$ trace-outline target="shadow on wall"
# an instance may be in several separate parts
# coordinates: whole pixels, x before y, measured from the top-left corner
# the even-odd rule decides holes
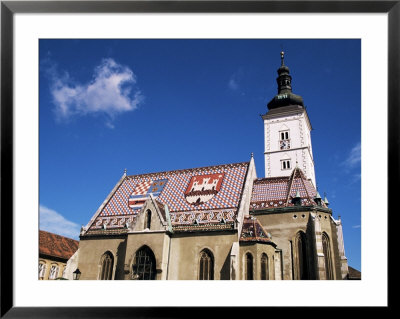
[[[125,240],[119,244],[117,250],[117,260],[115,276],[115,280],[124,280],[125,278],[124,268],[126,249],[126,240]]]
[[[222,267],[220,273],[220,279],[223,280],[230,280],[230,254],[228,254]]]

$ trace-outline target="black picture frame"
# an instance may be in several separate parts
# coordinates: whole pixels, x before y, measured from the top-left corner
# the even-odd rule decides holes
[[[138,307],[128,307],[119,308],[111,307],[14,307],[13,296],[13,240],[13,122],[13,16],[17,13],[101,13],[139,12],[181,13],[196,12],[244,12],[251,13],[258,12],[289,13],[293,12],[314,13],[388,13],[388,123],[388,212],[394,210],[396,190],[395,184],[399,179],[399,146],[400,142],[398,122],[399,118],[400,66],[400,0],[392,1],[300,1],[271,0],[267,1],[1,1],[1,217],[0,243],[1,247],[1,296],[1,318],[118,318],[147,317],[152,318],[165,317],[169,318],[190,317],[197,312],[193,308],[177,307],[156,307],[152,308]],[[226,309],[222,307],[212,309],[213,315],[226,315]],[[291,307],[291,311],[300,314],[308,309]],[[390,230],[388,225],[388,244],[390,244]],[[393,227],[393,223],[387,223]],[[388,302],[390,308],[390,297]]]

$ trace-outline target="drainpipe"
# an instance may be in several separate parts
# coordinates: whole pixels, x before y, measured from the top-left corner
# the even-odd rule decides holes
[[[168,231],[170,232],[169,239],[168,259],[167,268],[166,280],[168,280],[169,276],[169,270],[170,258],[170,254],[172,242],[172,233],[173,233],[169,210],[167,205],[165,204],[164,206],[166,218],[168,223]]]

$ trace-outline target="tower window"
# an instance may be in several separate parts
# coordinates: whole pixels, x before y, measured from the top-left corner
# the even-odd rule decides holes
[[[280,131],[280,140],[288,140],[289,138],[289,130],[285,130],[287,131]]]
[[[281,168],[282,170],[286,170],[291,169],[291,161],[289,160],[281,160]]]
[[[285,130],[287,131],[280,131],[279,134],[279,145],[281,150],[286,149],[290,149],[290,141],[289,136],[290,138],[289,131],[290,130]]]

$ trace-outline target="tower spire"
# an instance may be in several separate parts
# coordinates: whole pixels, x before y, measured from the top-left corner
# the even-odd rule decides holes
[[[281,65],[277,71],[279,77],[276,79],[278,87],[278,93],[268,104],[268,109],[272,109],[285,106],[294,105],[304,106],[303,100],[301,96],[292,93],[292,79],[289,68],[285,63],[284,59],[285,57],[285,53],[283,50],[280,52],[281,60]]]

